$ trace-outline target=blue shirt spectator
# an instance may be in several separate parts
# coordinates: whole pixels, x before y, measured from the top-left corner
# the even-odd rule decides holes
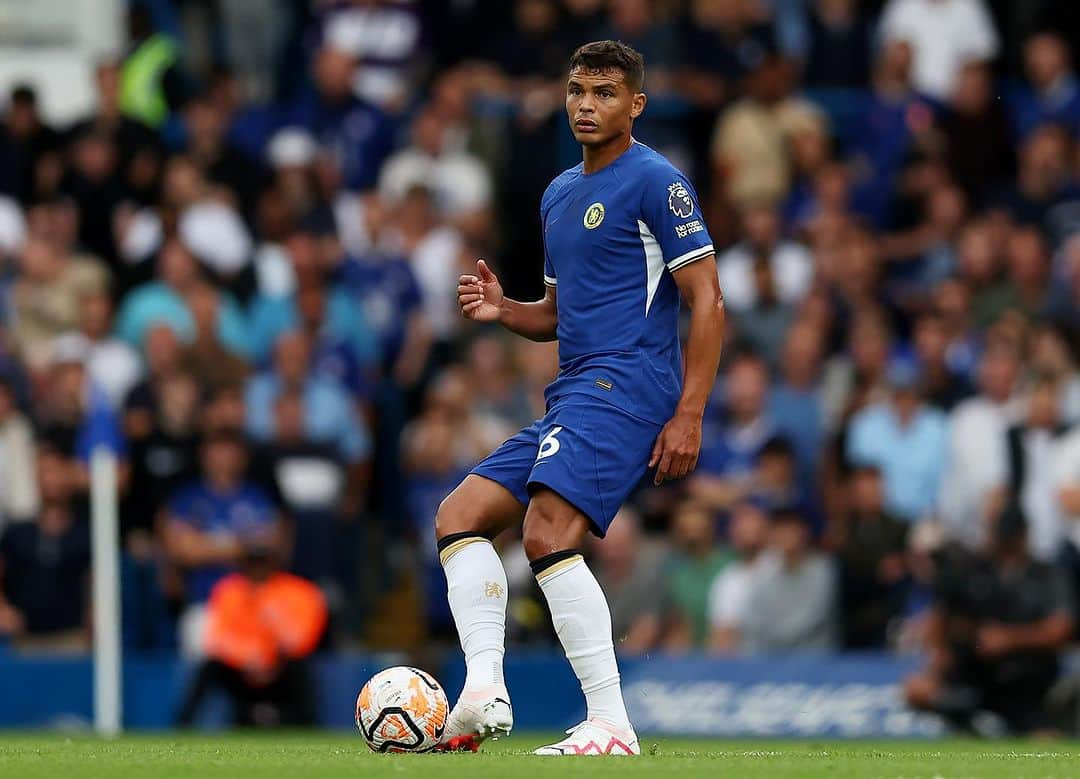
[[[367,322],[364,311],[350,292],[342,288],[333,288],[325,293],[325,314],[320,332],[330,341],[340,344],[347,344],[353,353],[353,359],[361,365],[369,365],[377,359],[379,352],[376,336]],[[270,357],[274,344],[283,333],[299,328],[303,325],[302,313],[296,296],[280,297],[261,296],[252,303],[249,319],[252,336],[252,353],[254,361],[264,364]]]
[[[302,399],[305,437],[314,442],[334,444],[342,457],[351,464],[369,459],[372,449],[371,437],[350,396],[340,384],[323,376],[310,374],[312,347],[303,333],[290,332],[280,337],[276,345],[273,368],[250,379],[246,391],[246,423],[248,431],[256,440],[265,441],[272,437],[276,428],[274,409],[277,398],[286,388],[298,391]]]
[[[366,256],[349,258],[339,268],[341,283],[360,301],[365,319],[377,338],[383,366],[395,364],[404,344],[409,320],[414,314],[422,311],[422,293],[411,267],[405,258],[391,255],[371,254]]]
[[[1052,30],[1033,35],[1025,44],[1025,70],[1027,82],[1013,85],[1008,94],[1008,104],[1014,128],[1019,137],[1025,138],[1042,124],[1060,124],[1074,131],[1080,129],[1080,82],[1070,68],[1068,47],[1060,35]]]
[[[851,422],[846,445],[846,456],[853,464],[875,466],[880,470],[884,480],[886,510],[903,519],[914,522],[923,518],[933,510],[944,465],[946,450],[946,418],[943,413],[923,405],[916,389],[917,375],[912,367],[894,368],[890,371],[890,383],[894,388],[891,402],[873,405],[860,411]]]
[[[373,188],[381,166],[394,147],[395,122],[377,107],[354,96],[352,83],[355,61],[350,54],[326,46],[316,54],[314,69],[315,91],[300,99],[288,113],[287,124],[305,129],[333,156],[341,171],[346,189],[357,191]]]
[[[243,440],[236,432],[220,431],[206,439],[201,451],[202,478],[179,489],[168,502],[165,535],[165,549],[170,559],[186,571],[185,586],[188,603],[204,603],[215,584],[232,570],[241,557],[245,543],[256,541],[273,548],[279,540],[277,533],[277,508],[265,490],[246,479],[247,453]]]

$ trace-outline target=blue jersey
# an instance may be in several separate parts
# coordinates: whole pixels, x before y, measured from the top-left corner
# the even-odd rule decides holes
[[[636,141],[611,164],[592,174],[584,174],[583,163],[561,174],[548,187],[540,203],[545,249],[545,283],[557,288],[557,300],[560,373],[547,390],[548,403],[567,394],[587,394],[606,401],[643,420],[664,424],[672,415],[681,393],[682,369],[678,335],[679,292],[670,273],[714,252],[694,191],[685,176],[660,154]]]

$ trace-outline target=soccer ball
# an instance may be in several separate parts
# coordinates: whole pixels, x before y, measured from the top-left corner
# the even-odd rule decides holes
[[[423,752],[432,750],[439,742],[444,732],[449,709],[446,695],[440,684],[430,675],[413,667],[399,666],[381,671],[371,678],[360,691],[356,705],[356,725],[371,750],[379,752]]]

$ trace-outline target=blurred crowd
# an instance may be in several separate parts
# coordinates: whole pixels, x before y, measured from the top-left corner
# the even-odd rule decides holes
[[[908,693],[923,705],[954,681],[947,670],[967,655],[991,677],[1006,659],[1027,669],[1010,682],[1054,676],[1080,587],[1080,87],[1073,61],[1080,21],[1073,3],[972,0],[675,0],[132,0],[125,53],[96,67],[97,109],[68,128],[47,122],[31,81],[5,96],[0,129],[0,635],[21,646],[84,646],[88,634],[89,456],[103,446],[119,457],[125,645],[132,649],[203,648],[215,589],[256,556],[319,586],[309,625],[329,624],[319,646],[350,645],[389,619],[391,635],[453,635],[430,524],[441,499],[496,444],[543,413],[543,388],[559,368],[554,345],[529,343],[462,322],[454,298],[457,275],[487,257],[516,298],[542,294],[538,198],[551,177],[580,158],[562,114],[564,62],[579,43],[610,36],[633,45],[646,56],[649,106],[634,135],[668,155],[695,180],[715,243],[730,329],[696,474],[680,483],[637,493],[605,541],[591,549],[623,653],[700,649],[720,654],[929,647],[938,663]],[[511,633],[516,642],[552,641],[527,565],[511,538],[503,541],[512,586]]]

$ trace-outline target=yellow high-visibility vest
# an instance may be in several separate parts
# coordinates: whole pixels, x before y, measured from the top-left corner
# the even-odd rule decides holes
[[[177,45],[166,35],[156,34],[143,42],[123,63],[120,90],[120,104],[122,113],[153,128],[160,127],[168,117],[169,109],[163,82],[164,73],[178,61]]]

